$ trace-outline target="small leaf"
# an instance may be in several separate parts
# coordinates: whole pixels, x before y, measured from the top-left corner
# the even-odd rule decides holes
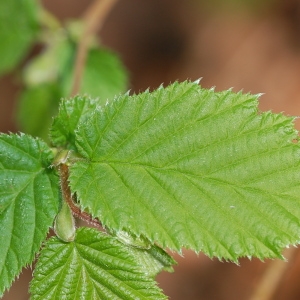
[[[34,278],[31,284],[30,290],[32,300],[68,299],[72,300],[91,299],[120,299],[124,300],[135,299],[167,299],[155,284],[153,279],[145,275],[133,256],[128,250],[128,248],[114,238],[104,234],[95,229],[89,228],[81,228],[77,230],[75,241],[68,243],[64,243],[56,238],[49,239],[41,253],[34,274]]]
[[[125,231],[119,231],[117,232],[113,232],[113,236],[114,235],[123,243],[130,246],[135,248],[146,249],[150,249],[151,245],[150,241],[149,241],[142,236],[135,236]]]
[[[10,135],[0,134],[0,226],[1,230],[0,247],[0,296],[10,286],[15,276],[20,273],[22,268],[32,262],[36,253],[44,240],[58,210],[59,197],[58,178],[53,170],[48,168],[53,158],[52,152],[44,142],[26,135]]]
[[[77,128],[79,122],[85,122],[91,113],[91,112],[95,110],[97,106],[97,100],[93,100],[86,96],[82,97],[77,95],[75,98],[68,100],[62,100],[60,104],[59,111],[58,115],[54,119],[53,124],[51,130],[51,137],[52,141],[55,146],[64,146],[70,149],[76,149],[75,142],[75,131]]]
[[[144,270],[144,273],[150,276],[156,276],[160,272],[164,270],[171,272],[173,272],[172,266],[177,263],[169,254],[162,249],[156,245],[151,245],[149,241],[142,236],[136,237],[127,232],[123,231],[118,232],[113,232],[111,233],[121,242],[128,247],[128,251],[129,251],[134,255],[136,260]]]
[[[237,94],[230,91],[220,92],[200,88],[197,83],[185,82],[173,84],[166,88],[160,88],[152,93],[146,92],[139,95],[124,95],[98,109],[84,122],[80,123],[76,136],[77,148],[85,160],[76,162],[70,169],[70,185],[84,209],[88,210],[106,226],[116,231],[125,230],[137,236],[142,234],[153,243],[179,251],[183,247],[204,252],[208,255],[236,261],[240,256],[281,257],[280,251],[288,245],[298,243],[300,239],[300,159],[300,149],[297,132],[294,128],[293,119],[269,112],[257,114],[257,96]]]
[[[135,258],[135,260],[140,266],[143,270],[144,274],[148,276],[154,277],[159,273],[164,270],[164,271],[173,272],[173,268],[172,266],[176,264],[176,261],[166,252],[162,249],[156,245],[151,245],[150,249],[143,249],[134,247],[127,245],[129,251]]]
[[[37,14],[38,10],[38,2],[35,0],[11,0],[9,1],[0,1],[0,38],[1,42],[0,53],[1,60],[0,69],[0,75],[14,68],[26,54],[33,41],[38,29],[38,18]]]

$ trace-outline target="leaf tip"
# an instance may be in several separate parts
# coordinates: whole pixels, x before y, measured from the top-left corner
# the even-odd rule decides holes
[[[196,84],[199,85],[201,80],[204,78],[202,77],[201,77],[197,79],[192,82]]]

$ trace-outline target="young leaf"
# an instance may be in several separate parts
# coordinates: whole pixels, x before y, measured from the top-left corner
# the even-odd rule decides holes
[[[48,240],[45,247],[42,251],[34,273],[34,277],[30,289],[32,300],[68,299],[72,300],[87,299],[122,299],[126,300],[133,299],[166,299],[157,286],[152,278],[144,274],[143,270],[138,264],[128,248],[111,236],[106,235],[95,229],[89,228],[81,228],[77,230],[74,242],[69,243],[65,243],[55,238]]]
[[[137,248],[127,245],[128,250],[135,258],[135,260],[140,266],[143,270],[144,274],[148,276],[154,277],[162,271],[164,270],[170,272],[174,271],[172,266],[176,264],[176,261],[166,252],[162,249],[156,245],[151,245],[150,249],[145,249]]]
[[[34,0],[12,0],[8,1],[0,1],[0,38],[1,42],[0,53],[1,60],[0,69],[0,75],[9,71],[16,66],[26,53],[32,42],[38,30],[38,18],[37,14],[38,8],[38,1]]]
[[[269,112],[257,114],[257,96],[237,94],[230,91],[216,92],[200,88],[197,83],[185,82],[173,84],[166,88],[160,88],[152,93],[148,92],[132,96],[124,95],[95,111],[86,122],[81,123],[76,134],[76,145],[85,160],[76,162],[70,169],[70,182],[72,190],[77,196],[83,207],[87,209],[105,225],[117,231],[125,229],[138,236],[142,234],[152,242],[156,241],[159,245],[179,251],[184,247],[204,252],[208,255],[233,260],[241,256],[280,257],[281,250],[288,245],[298,243],[300,234],[300,151],[297,132],[294,128],[293,119]]]
[[[22,268],[32,262],[36,253],[39,249],[43,240],[45,239],[49,228],[52,224],[54,218],[57,213],[59,200],[58,179],[54,172],[48,168],[53,158],[52,153],[46,144],[39,140],[26,135],[10,135],[0,134],[0,226],[1,230],[0,245],[0,296],[3,294],[4,290],[10,286],[15,276],[19,274]]]
[[[112,232],[112,234],[116,236],[118,240],[128,247],[128,251],[129,251],[134,255],[136,260],[144,270],[144,273],[150,276],[155,276],[163,270],[174,272],[172,267],[176,262],[169,254],[155,244],[150,244],[150,242],[146,240],[142,237],[135,237],[124,231],[120,231],[118,232]]]
[[[97,105],[97,100],[93,100],[88,97],[75,96],[75,98],[68,100],[63,100],[60,105],[59,110],[59,114],[54,118],[53,125],[51,129],[51,137],[52,141],[55,146],[64,146],[70,149],[76,149],[75,142],[75,131],[77,128],[79,122],[85,122],[88,118],[90,113],[96,109]]]

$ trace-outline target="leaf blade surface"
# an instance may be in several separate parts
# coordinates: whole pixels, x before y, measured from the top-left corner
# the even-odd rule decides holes
[[[258,113],[256,96],[228,91],[220,92],[202,89],[195,83],[185,82],[138,95],[121,97],[96,111],[87,122],[81,124],[76,136],[77,148],[86,159],[71,166],[70,184],[82,205],[109,227],[118,230],[126,229],[137,235],[142,234],[151,241],[178,251],[183,247],[204,252],[208,255],[233,260],[241,256],[280,257],[281,250],[288,245],[298,243],[300,233],[299,182],[300,178],[299,145],[294,140],[298,139],[298,133],[294,128],[293,119],[280,114]]]
[[[0,217],[1,237],[0,250],[1,254],[0,261],[0,295],[10,286],[15,276],[19,274],[22,268],[31,263],[42,242],[46,237],[48,231],[58,210],[59,198],[58,179],[54,172],[48,168],[52,160],[52,154],[48,146],[41,141],[25,135],[8,135],[2,134],[0,137]]]
[[[167,299],[156,286],[154,280],[150,277],[144,275],[143,270],[137,263],[134,256],[130,252],[126,246],[119,242],[114,238],[100,232],[95,229],[87,228],[81,228],[77,230],[75,241],[70,243],[64,243],[56,238],[50,239],[42,251],[34,276],[31,287],[32,300],[47,299],[95,299]]]

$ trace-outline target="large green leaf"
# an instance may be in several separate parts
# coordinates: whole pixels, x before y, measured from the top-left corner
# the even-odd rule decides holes
[[[146,275],[126,246],[119,242],[114,238],[104,234],[95,229],[89,228],[81,228],[77,230],[75,242],[65,243],[56,238],[52,238],[46,243],[45,247],[42,251],[34,273],[34,278],[32,282],[30,290],[32,300],[54,300],[58,299],[73,300],[89,299],[93,300],[100,299],[120,299],[124,300],[135,299],[150,299],[157,300],[166,298],[155,284],[154,280]]]
[[[49,167],[53,158],[52,153],[46,144],[41,141],[25,135],[8,135],[0,134],[0,226],[1,230],[0,241],[0,295],[10,286],[15,276],[18,275],[23,267],[31,263],[42,242],[46,237],[49,228],[52,224],[58,209],[59,200],[58,179],[54,172]]]
[[[72,191],[76,193],[83,207],[87,209],[105,225],[117,231],[125,229],[138,236],[142,234],[151,241],[178,251],[183,247],[205,252],[209,256],[235,260],[241,256],[278,257],[285,246],[297,243],[300,239],[300,151],[297,132],[294,128],[293,119],[269,112],[259,114],[257,110],[257,96],[237,94],[230,91],[220,92],[200,88],[197,83],[174,83],[167,88],[132,96],[126,95],[120,97],[94,112],[88,120],[80,125],[76,135],[77,148],[85,159],[74,164],[71,168],[70,180]]]
[[[38,2],[35,0],[11,0],[9,1],[0,1],[0,38],[1,42],[0,53],[1,60],[0,69],[0,75],[12,69],[26,54],[38,30],[38,16],[37,18]]]

